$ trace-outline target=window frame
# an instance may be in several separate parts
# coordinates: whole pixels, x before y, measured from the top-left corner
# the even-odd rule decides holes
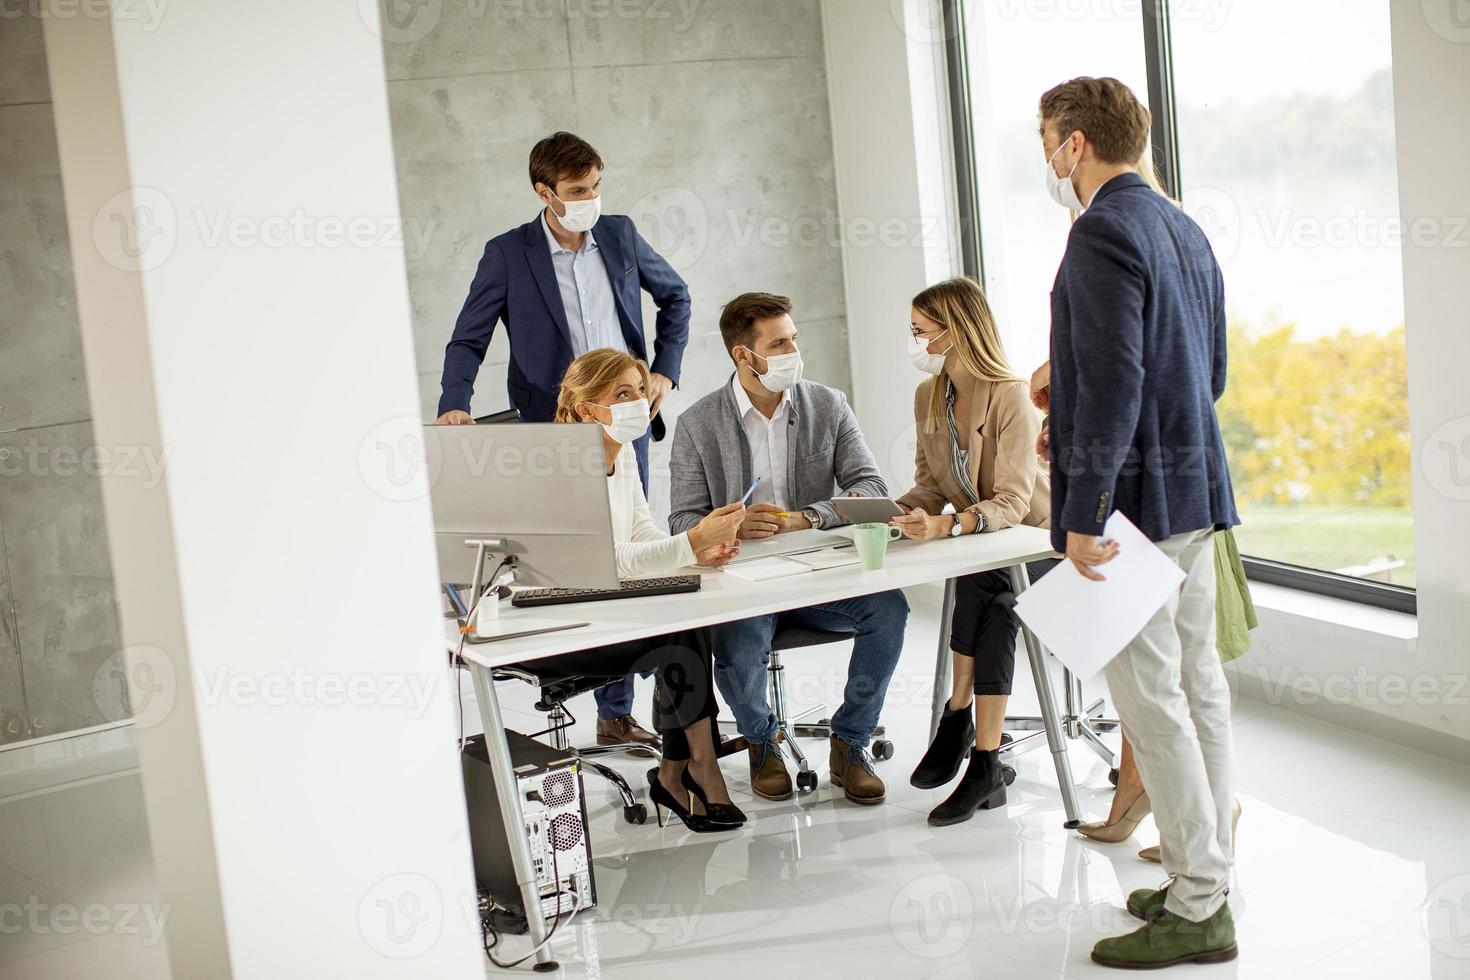
[[[974,150],[971,93],[966,50],[964,0],[940,0],[944,27],[946,80],[955,160],[957,216],[960,233],[963,273],[983,282],[982,222]],[[1142,0],[1142,16],[1148,101],[1153,110],[1151,141],[1156,169],[1166,191],[1178,201],[1182,185],[1174,82],[1169,0]],[[1242,562],[1249,580],[1399,612],[1417,615],[1417,590],[1413,587],[1388,584],[1261,557],[1242,555]]]

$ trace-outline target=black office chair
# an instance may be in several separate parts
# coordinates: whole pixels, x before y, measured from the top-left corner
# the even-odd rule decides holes
[[[799,723],[799,719],[826,709],[827,705],[821,704],[805,709],[793,716],[788,714],[784,686],[784,666],[780,655],[785,651],[851,640],[857,636],[856,631],[828,631],[796,626],[778,627],[771,641],[768,668],[769,699],[778,727],[778,735],[789,747],[798,764],[796,788],[803,793],[815,790],[818,780],[799,744],[798,738],[830,739],[832,729],[830,717],[824,717],[814,723]],[[871,751],[876,759],[885,760],[893,757],[893,744],[882,737],[886,730],[881,725],[875,728]],[[720,722],[722,729],[734,732],[733,721]],[[728,747],[741,745],[743,738],[724,743]]]
[[[567,731],[575,720],[565,708],[565,702],[574,696],[592,691],[607,684],[607,679],[548,673],[537,674],[517,666],[494,668],[492,675],[494,681],[514,679],[540,688],[540,696],[534,705],[536,710],[547,713],[549,726],[541,732],[527,733],[531,738],[549,737],[551,745],[558,750],[574,752],[584,762],[584,768],[598,774],[612,784],[622,798],[624,820],[632,824],[644,824],[648,815],[647,806],[639,801],[625,778],[613,768],[595,761],[593,757],[622,752],[643,752],[657,761],[663,758],[658,750],[646,745],[624,744],[570,747]],[[451,651],[452,667],[467,671],[467,665]]]

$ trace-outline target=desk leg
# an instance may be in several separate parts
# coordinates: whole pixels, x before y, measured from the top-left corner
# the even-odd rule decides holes
[[[548,928],[543,912],[528,843],[523,830],[524,822],[520,798],[491,671],[473,664],[471,670],[477,702],[485,730],[487,754],[499,801],[503,823],[507,830],[513,871],[520,890],[532,943],[540,947],[535,955],[537,972],[548,972],[557,968],[547,947],[543,945]]]
[[[1040,710],[1048,743],[1052,754],[1066,816],[1065,827],[1074,828],[1080,824],[1080,811],[1070,767],[1066,741],[1061,728],[1051,678],[1046,661],[1046,654],[1039,641],[1023,623],[1021,630],[1026,647],[1040,706]],[[1025,565],[1014,565],[1009,570],[1013,592],[1018,596],[1030,585]]]
[[[950,696],[952,661],[949,640],[949,635],[955,600],[955,579],[946,580],[939,622],[939,633],[933,687],[933,698],[929,742],[933,742],[937,734],[938,727]]]

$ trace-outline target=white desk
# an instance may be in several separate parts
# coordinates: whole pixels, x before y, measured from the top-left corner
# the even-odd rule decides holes
[[[702,570],[702,589],[692,593],[520,609],[503,604],[501,619],[507,625],[517,620],[570,623],[589,622],[589,626],[465,647],[461,655],[470,668],[486,736],[486,744],[507,829],[524,826],[493,679],[493,669],[532,660],[667,633],[672,628],[694,628],[935,581],[949,581],[971,573],[1007,568],[1017,594],[1027,588],[1025,562],[1054,556],[1047,529],[1016,527],[992,533],[921,543],[902,541],[890,544],[885,568],[875,571],[849,566],[754,583],[714,570]],[[1076,826],[1079,812],[1044,652],[1029,631],[1022,629],[1069,825]],[[540,943],[547,935],[525,835],[511,829],[511,853],[534,943]],[[948,621],[953,606],[953,584],[946,591],[936,662],[936,705],[948,697],[949,674]],[[536,954],[540,965],[549,962],[549,951],[543,948]]]

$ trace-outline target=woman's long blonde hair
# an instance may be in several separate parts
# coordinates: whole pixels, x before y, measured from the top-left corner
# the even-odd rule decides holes
[[[618,379],[631,367],[636,367],[646,389],[650,380],[648,368],[641,360],[625,352],[610,348],[603,348],[590,351],[575,359],[568,367],[561,381],[554,418],[555,422],[582,422],[576,411],[577,404],[594,402],[601,393],[614,386]]]
[[[948,331],[947,338],[952,342],[961,365],[976,378],[991,382],[1022,381],[1010,367],[988,302],[980,285],[971,277],[958,277],[938,283],[920,292],[912,301],[913,308]],[[946,386],[941,378],[932,379],[926,430],[935,433],[944,424],[946,415]]]

